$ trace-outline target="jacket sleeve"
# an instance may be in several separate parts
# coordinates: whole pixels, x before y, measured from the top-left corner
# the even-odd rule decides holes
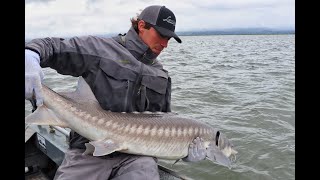
[[[92,68],[96,68],[99,62],[100,58],[98,51],[104,48],[100,46],[104,44],[95,37],[91,36],[85,36],[81,37],[75,37],[68,39],[58,38],[54,37],[50,38],[42,38],[34,39],[27,43],[24,48],[32,50],[38,53],[40,57],[40,63],[41,67],[49,67],[56,70],[60,74],[76,76],[85,76],[85,73],[92,71]]]

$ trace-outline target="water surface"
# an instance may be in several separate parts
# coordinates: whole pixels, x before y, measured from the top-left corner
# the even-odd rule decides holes
[[[179,162],[171,168],[172,161],[159,161],[164,165],[198,180],[205,179],[223,180],[228,179],[250,179],[254,180],[275,179],[295,179],[295,35],[217,35],[213,36],[181,36],[183,44],[178,44],[172,39],[169,43],[169,47],[158,57],[172,78],[172,111],[210,124],[225,134],[235,146],[238,153],[236,162],[231,170],[207,161],[192,163]],[[77,78],[59,75],[53,70],[46,68],[44,82],[57,91],[69,91],[75,88]],[[31,108],[30,104],[26,101],[25,115],[29,114]]]

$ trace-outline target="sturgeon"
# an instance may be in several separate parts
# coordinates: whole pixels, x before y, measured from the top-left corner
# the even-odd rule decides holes
[[[83,78],[79,77],[77,88],[74,92],[56,92],[42,83],[41,89],[43,98],[43,105],[37,107],[34,112],[25,117],[25,122],[28,124],[47,125],[58,126],[65,128],[69,128],[75,131],[79,134],[87,138],[90,142],[85,144],[86,148],[85,154],[90,154],[94,156],[102,156],[107,155],[116,151],[126,153],[138,155],[150,156],[163,159],[178,161],[188,155],[188,147],[196,137],[202,138],[206,149],[206,159],[218,164],[231,168],[231,160],[230,156],[237,153],[232,144],[223,133],[209,125],[193,119],[182,117],[175,113],[151,112],[137,112],[127,113],[106,111],[100,106],[91,89]]]

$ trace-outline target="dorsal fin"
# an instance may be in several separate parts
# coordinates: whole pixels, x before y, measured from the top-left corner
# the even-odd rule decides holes
[[[85,99],[92,100],[97,102],[97,100],[90,87],[84,79],[84,78],[80,76],[78,80],[78,85],[76,91],[76,92],[79,96],[80,97],[82,98],[80,99]]]
[[[83,77],[80,76],[78,80],[78,82],[76,90],[73,92],[59,92],[59,94],[65,97],[74,100],[72,101],[81,102],[85,102],[83,101],[89,102],[98,103],[98,102],[93,93],[90,87],[86,81],[85,81]]]

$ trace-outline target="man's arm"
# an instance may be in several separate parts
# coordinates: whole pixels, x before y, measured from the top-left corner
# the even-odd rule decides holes
[[[91,68],[97,68],[98,63],[101,58],[100,58],[98,50],[103,49],[101,41],[96,38],[91,36],[85,37],[76,37],[66,40],[62,38],[43,38],[35,39],[25,44],[25,99],[31,100],[31,101],[35,99],[38,107],[43,104],[42,95],[40,90],[42,81],[44,76],[41,67],[49,67],[55,69],[58,73],[66,75],[79,76],[85,77],[89,74],[87,73],[94,70]]]
[[[66,75],[70,75],[78,77],[83,75],[93,67],[97,65],[100,59],[101,53],[99,50],[103,49],[103,43],[100,43],[98,39],[92,36],[84,36],[82,37],[74,37],[69,39],[57,38],[42,38],[34,39],[29,42],[25,45],[25,48],[33,51],[39,54],[41,67],[49,67],[55,69],[58,73]]]

